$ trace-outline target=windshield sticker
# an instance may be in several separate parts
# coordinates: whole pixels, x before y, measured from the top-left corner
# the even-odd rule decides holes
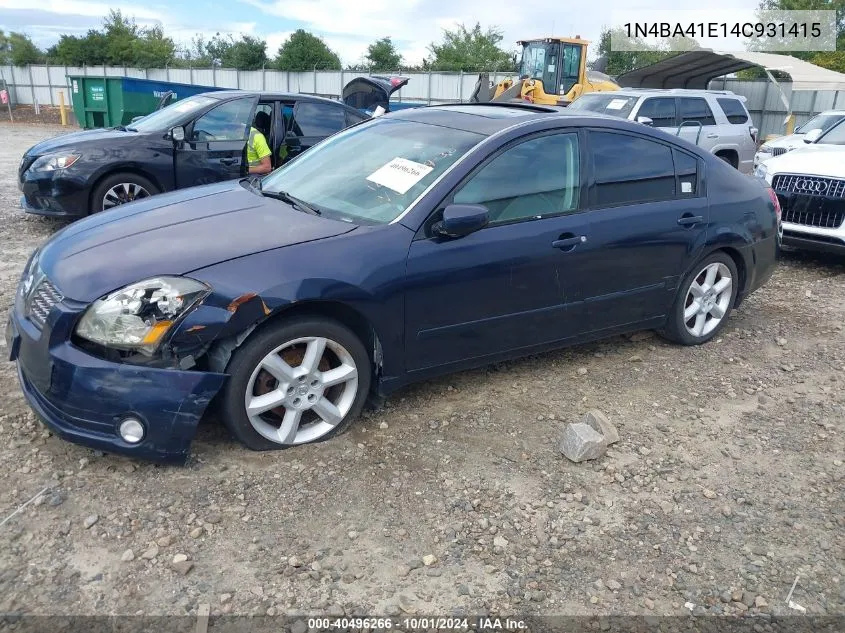
[[[376,184],[384,186],[400,194],[404,194],[433,170],[433,166],[429,166],[402,158],[397,157],[368,176],[367,180]]]
[[[623,99],[614,99],[607,105],[606,109],[611,110],[620,110],[624,108],[627,104],[627,100]]]

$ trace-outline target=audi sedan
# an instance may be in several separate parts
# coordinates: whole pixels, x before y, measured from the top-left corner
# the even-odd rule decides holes
[[[759,180],[742,175],[716,157],[676,137],[625,120],[531,105],[480,104],[408,109],[362,123],[329,138],[261,180],[246,179],[163,194],[87,218],[60,231],[32,255],[23,273],[5,336],[25,396],[42,421],[61,437],[93,448],[161,461],[184,462],[200,418],[212,407],[238,441],[255,450],[277,449],[330,438],[348,427],[370,397],[381,398],[414,381],[628,331],[653,328],[680,345],[700,345],[720,333],[733,309],[772,275],[778,250],[779,210],[776,196]]]

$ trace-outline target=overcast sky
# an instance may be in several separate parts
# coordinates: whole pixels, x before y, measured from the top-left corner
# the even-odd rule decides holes
[[[596,42],[603,26],[611,25],[613,11],[637,9],[663,10],[667,3],[663,0],[594,0],[587,3],[564,2],[557,0],[504,1],[500,0],[252,0],[172,0],[168,3],[153,0],[143,3],[81,0],[0,0],[0,30],[26,32],[42,49],[56,43],[60,34],[84,34],[88,29],[98,28],[110,8],[119,9],[143,25],[158,24],[179,43],[188,43],[196,33],[245,33],[268,40],[268,56],[274,57],[281,43],[296,29],[303,28],[321,36],[346,64],[360,62],[368,44],[380,37],[391,36],[403,55],[406,63],[417,64],[427,55],[427,44],[441,38],[441,30],[462,22],[469,27],[476,22],[501,29],[505,37],[502,46],[510,50],[518,39],[555,35],[562,36],[578,35]],[[671,5],[676,9],[708,9],[716,21],[719,9],[735,8],[753,10],[760,0],[708,0],[705,8],[699,0],[679,0]]]

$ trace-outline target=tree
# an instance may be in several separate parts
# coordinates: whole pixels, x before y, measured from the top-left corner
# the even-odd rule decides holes
[[[275,63],[279,69],[290,71],[304,71],[318,69],[338,70],[342,68],[339,56],[328,47],[322,39],[302,29],[298,29],[280,47]]]
[[[102,33],[95,30],[89,30],[85,36],[81,37],[65,35],[61,36],[59,42],[48,50],[48,57],[52,62],[68,66],[99,65],[107,63],[107,37]]]
[[[439,44],[432,42],[429,46],[432,58],[428,63],[431,70],[475,72],[489,70],[512,70],[514,65],[512,55],[497,46],[504,39],[501,31],[492,27],[483,32],[480,23],[476,23],[472,30],[468,30],[462,23],[453,30],[443,29],[443,39]]]
[[[16,66],[25,66],[29,64],[39,63],[43,62],[45,58],[44,54],[31,40],[27,35],[16,32],[11,32],[7,35],[0,29],[0,64],[10,64]]]
[[[598,56],[607,58],[606,73],[613,76],[622,74],[638,68],[652,64],[667,57],[667,53],[655,45],[650,45],[639,39],[628,37],[622,28],[614,31],[606,28],[602,31],[597,49]],[[619,48],[618,44],[623,41],[627,45],[624,47],[637,50],[613,50],[613,48]],[[616,47],[612,46],[612,42],[618,45]]]
[[[384,37],[369,45],[366,57],[369,62],[369,70],[376,72],[395,70],[399,69],[402,62],[402,58],[389,36]]]
[[[268,60],[265,41],[248,35],[241,35],[240,40],[235,40],[232,34],[224,37],[217,33],[212,39],[206,42],[201,34],[194,38],[194,46],[197,58],[205,60],[208,64],[212,64],[244,70],[256,70],[262,68]]]
[[[782,51],[784,54],[808,61],[819,66],[840,72],[845,72],[845,0],[761,0],[758,10],[758,14],[768,11],[807,10],[836,10],[836,51]],[[747,77],[765,77],[765,73],[758,69],[751,69],[743,73]],[[754,49],[765,50],[764,48],[752,47]],[[772,49],[770,52],[779,52]]]
[[[174,60],[176,52],[176,46],[172,39],[165,36],[161,27],[157,26],[145,30],[142,37],[135,39],[132,44],[132,52],[133,65],[142,68],[160,68],[169,64]]]
[[[106,60],[109,65],[131,65],[135,60],[135,55],[138,49],[137,42],[142,33],[132,18],[124,17],[120,10],[110,10],[108,17],[104,19],[103,30],[106,40]]]

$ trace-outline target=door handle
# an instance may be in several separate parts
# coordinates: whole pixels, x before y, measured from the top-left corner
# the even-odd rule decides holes
[[[719,138],[719,135],[715,133],[710,133],[706,135],[706,138],[710,138],[711,139],[715,138]]]
[[[223,158],[219,160],[221,164],[229,166],[239,164],[241,160],[234,158]]]
[[[677,220],[678,225],[685,226],[693,226],[699,223],[703,222],[704,218],[701,216],[693,216],[687,215],[682,217]]]
[[[571,250],[578,245],[587,241],[586,236],[575,236],[556,240],[552,242],[552,247],[563,250]]]

